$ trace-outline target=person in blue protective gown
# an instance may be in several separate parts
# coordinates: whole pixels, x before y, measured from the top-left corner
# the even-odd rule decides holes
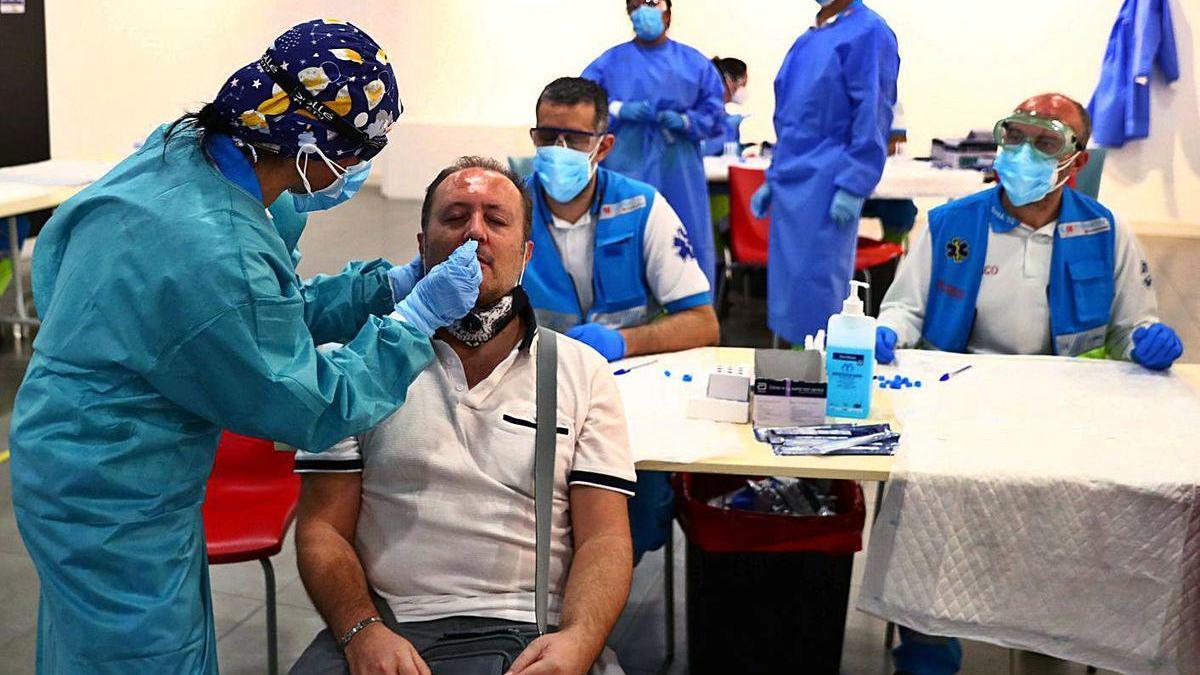
[[[770,217],[768,272],[768,323],[774,334],[795,344],[826,326],[829,316],[840,310],[854,266],[858,222],[864,202],[878,184],[885,162],[899,67],[897,39],[884,20],[858,0],[821,0],[816,25],[797,39],[786,56],[775,82],[776,106],[774,118],[777,142],[765,185],[752,197],[751,207],[757,217]]]
[[[713,64],[696,49],[667,38],[671,19],[671,0],[627,0],[626,5],[637,38],[609,49],[589,65],[581,75],[602,85],[609,93],[612,132],[618,141],[603,165],[606,169],[652,185],[662,194],[684,223],[694,253],[711,286],[715,287],[716,255],[700,142],[717,132],[723,115],[723,84]]]
[[[746,103],[748,80],[748,68],[746,63],[740,59],[728,57],[713,57],[712,62],[722,77],[725,93],[723,102],[742,106]],[[702,146],[703,153],[707,156],[720,156],[725,153],[727,144],[736,144],[740,154],[741,146],[741,134],[740,127],[745,118],[743,114],[733,114],[723,111],[716,133],[711,137],[703,141]]]
[[[379,423],[403,403],[408,385],[433,357],[428,335],[466,314],[475,302],[482,273],[470,244],[427,273],[378,261],[352,264],[342,273],[301,283],[294,266],[305,213],[335,206],[355,195],[401,109],[393,70],[380,46],[350,23],[313,20],[288,30],[257,60],[233,73],[213,103],[152,134],[141,149],[61,207],[41,233],[32,268],[35,302],[43,321],[12,415],[12,481],[15,518],[40,580],[37,657],[38,673],[217,673],[216,647],[200,506],[222,429],[318,450]],[[317,344],[337,341],[346,346],[318,353]]]

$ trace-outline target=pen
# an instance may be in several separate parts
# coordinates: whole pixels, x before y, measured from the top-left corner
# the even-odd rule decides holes
[[[653,360],[647,361],[639,364],[619,369],[613,372],[614,376],[618,376],[626,374],[636,369],[651,365],[657,362],[657,358]]]
[[[944,382],[961,373],[973,367],[972,365],[968,365],[952,372],[948,372],[941,375],[939,379],[940,382]]]

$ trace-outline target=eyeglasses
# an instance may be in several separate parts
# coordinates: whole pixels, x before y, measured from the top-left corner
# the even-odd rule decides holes
[[[1077,151],[1082,151],[1075,131],[1068,125],[1057,119],[1042,117],[1030,112],[1017,112],[999,121],[994,128],[994,138],[997,144],[1009,148],[1016,148],[1023,144],[1030,144],[1033,149],[1047,157],[1060,159]]]
[[[554,145],[561,145],[565,147],[583,152],[591,152],[594,140],[604,136],[606,132],[596,132],[550,127],[535,127],[530,129],[530,135],[535,147],[544,147]]]
[[[357,141],[361,148],[356,155],[364,162],[373,159],[388,144],[386,135],[375,137],[370,136],[311,95],[305,87],[288,71],[282,68],[274,59],[270,49],[258,60],[263,72],[289,96],[291,100],[308,112],[317,120],[337,133]],[[398,101],[400,114],[403,114],[403,103]]]

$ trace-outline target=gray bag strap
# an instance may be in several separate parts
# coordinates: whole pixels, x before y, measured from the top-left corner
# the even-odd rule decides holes
[[[538,328],[538,336],[536,370],[536,417],[534,483],[536,542],[535,593],[535,613],[539,633],[546,634],[548,626],[549,578],[551,555],[550,550],[556,451],[557,415],[557,334],[545,328]]]

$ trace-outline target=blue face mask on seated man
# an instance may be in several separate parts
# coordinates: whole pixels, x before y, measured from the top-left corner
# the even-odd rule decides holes
[[[371,169],[371,162],[360,162],[348,168],[344,168],[330,161],[317,146],[310,144],[302,147],[296,158],[296,166],[305,187],[305,193],[292,193],[295,209],[299,212],[310,212],[330,209],[354,197],[365,182]],[[337,177],[329,186],[313,193],[306,174],[309,154],[317,154]],[[301,156],[305,157],[303,167],[301,165]]]
[[[592,154],[556,145],[538,147],[534,163],[534,170],[550,198],[559,203],[567,203],[574,199],[587,187],[595,171]]]
[[[1060,162],[1037,151],[1028,143],[1023,143],[1016,151],[1009,147],[1001,148],[994,163],[994,168],[999,177],[1005,193],[1013,205],[1018,207],[1037,202],[1066,183],[1066,176],[1056,182],[1055,178],[1058,172],[1073,162],[1078,152],[1069,155]]]

